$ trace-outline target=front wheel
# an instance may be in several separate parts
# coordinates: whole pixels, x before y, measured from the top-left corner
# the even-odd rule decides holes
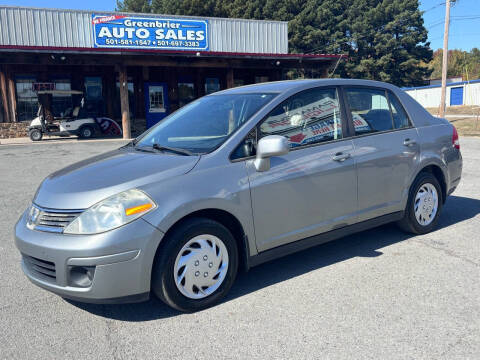
[[[89,126],[84,126],[80,129],[79,134],[80,138],[84,139],[88,139],[93,137],[94,133],[93,128]]]
[[[157,254],[152,275],[152,289],[156,296],[170,306],[180,311],[189,312],[201,310],[218,303],[227,293],[231,287],[236,277],[238,265],[238,251],[235,239],[228,229],[221,224],[212,220],[204,218],[194,218],[186,221],[178,227],[165,239]]]
[[[404,218],[398,224],[404,231],[417,234],[424,234],[431,231],[436,227],[443,204],[442,191],[439,183],[435,176],[431,173],[423,172],[418,175],[411,187]]]
[[[34,128],[29,131],[29,136],[32,141],[38,141],[42,140],[43,134],[41,130],[40,129]]]

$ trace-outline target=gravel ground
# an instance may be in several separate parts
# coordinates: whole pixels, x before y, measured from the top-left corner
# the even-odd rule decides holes
[[[194,314],[179,314],[154,299],[142,304],[116,305],[89,305],[70,302],[36,287],[27,280],[20,268],[20,256],[14,245],[12,231],[13,225],[28,204],[41,180],[50,173],[75,161],[118,147],[123,142],[50,142],[46,144],[0,145],[0,202],[2,210],[0,220],[0,358],[39,359],[67,358],[84,359],[90,358],[113,359],[136,358],[179,359],[276,359],[280,358],[431,359],[480,359],[480,353],[480,204],[480,138],[461,138],[464,161],[463,179],[457,191],[448,199],[437,231],[423,236],[405,235],[392,224],[364,232],[262,265],[239,277],[227,299],[216,307]]]

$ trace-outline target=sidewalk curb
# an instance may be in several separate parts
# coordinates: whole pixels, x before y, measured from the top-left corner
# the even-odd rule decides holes
[[[79,143],[102,142],[124,141],[127,142],[134,139],[112,138],[100,138],[84,140],[82,139],[71,137],[73,138],[49,138],[36,142],[31,141],[29,137],[23,137],[21,138],[14,138],[0,139],[0,146],[7,145],[41,145],[59,143],[59,144],[70,143]]]

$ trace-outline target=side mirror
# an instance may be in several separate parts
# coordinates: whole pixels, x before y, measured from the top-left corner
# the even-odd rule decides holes
[[[256,170],[260,172],[267,171],[270,169],[270,157],[275,156],[279,156],[287,154],[289,151],[290,146],[289,141],[286,137],[277,135],[270,135],[263,138],[258,142],[257,149],[257,154],[254,163]]]

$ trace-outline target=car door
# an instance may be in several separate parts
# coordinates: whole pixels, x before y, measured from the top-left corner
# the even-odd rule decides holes
[[[412,127],[406,112],[397,97],[390,91],[382,88],[358,87],[348,87],[344,89],[348,113],[352,121],[355,135],[353,139],[354,150],[352,154],[356,162],[358,182],[358,222],[402,210],[402,199],[408,196],[410,178],[414,170],[415,160],[419,152],[418,135],[416,129]]]
[[[350,224],[355,221],[357,191],[355,165],[352,157],[353,147],[351,139],[345,138],[346,126],[339,104],[337,88],[314,88],[299,93],[286,100],[272,111],[257,128],[257,138],[274,134],[285,136],[289,139],[291,148],[287,155],[270,158],[271,168],[264,172],[257,171],[252,160],[246,162],[250,184],[257,248],[262,251]]]

